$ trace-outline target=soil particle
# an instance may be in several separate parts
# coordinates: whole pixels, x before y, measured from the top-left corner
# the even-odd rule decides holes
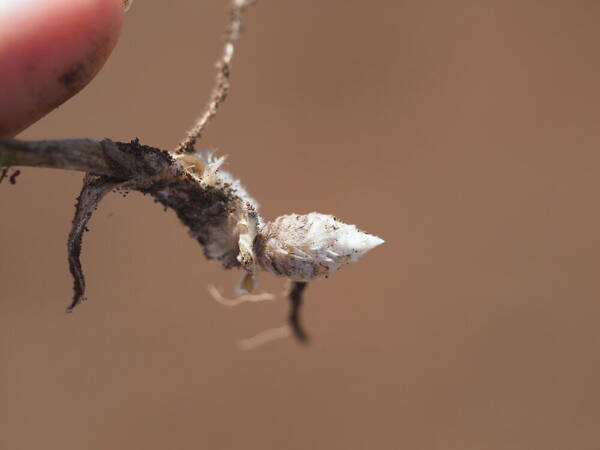
[[[10,183],[13,185],[17,184],[16,183],[16,178],[20,175],[21,171],[20,170],[16,170],[9,178]]]

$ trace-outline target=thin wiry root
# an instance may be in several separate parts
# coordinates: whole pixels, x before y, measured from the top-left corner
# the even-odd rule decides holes
[[[69,268],[74,280],[74,294],[72,302],[66,312],[72,312],[77,305],[85,299],[85,279],[80,260],[82,240],[82,237],[87,228],[87,224],[102,198],[111,190],[121,182],[109,178],[105,176],[97,176],[88,174],[84,179],[84,183],[76,205],[76,210],[68,240],[68,252]]]
[[[218,289],[213,285],[209,285],[208,288],[209,294],[219,303],[229,307],[237,306],[237,305],[245,303],[253,302],[272,301],[276,299],[276,296],[270,293],[250,294],[244,294],[232,299],[224,298]]]
[[[216,115],[219,108],[225,101],[229,92],[230,84],[229,80],[231,63],[236,44],[240,36],[244,13],[249,6],[256,2],[256,0],[233,0],[231,3],[230,16],[227,28],[226,41],[221,54],[216,64],[217,74],[216,73],[215,83],[208,102],[203,113],[176,148],[176,153],[193,152],[194,146],[196,142],[202,135],[207,125]]]
[[[240,344],[240,347],[245,350],[257,348],[268,342],[279,339],[292,336],[300,343],[307,343],[309,338],[301,323],[300,314],[300,310],[302,306],[303,293],[307,285],[307,282],[291,282],[288,289],[285,294],[290,301],[290,312],[288,318],[288,325],[276,328],[269,329],[262,332],[251,338],[243,340]],[[252,294],[245,294],[232,299],[226,299],[214,285],[208,285],[209,294],[219,303],[231,307],[236,306],[243,303],[269,301],[275,300],[276,296],[270,293]]]
[[[238,345],[241,350],[253,350],[266,344],[278,340],[288,338],[292,335],[291,328],[287,325],[265,330],[252,337],[240,341]]]

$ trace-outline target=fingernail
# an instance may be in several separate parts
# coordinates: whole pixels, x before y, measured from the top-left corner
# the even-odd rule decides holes
[[[122,0],[122,4],[125,11],[127,12],[131,6],[131,5],[133,2],[133,0]]]

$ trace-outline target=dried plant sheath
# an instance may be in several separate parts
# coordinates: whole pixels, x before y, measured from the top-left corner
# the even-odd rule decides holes
[[[94,211],[106,193],[118,186],[124,189],[135,190],[150,195],[167,208],[173,209],[193,237],[203,246],[206,258],[219,260],[225,269],[238,267],[246,271],[239,290],[246,293],[252,290],[257,272],[264,270],[294,281],[290,294],[291,307],[290,322],[292,330],[299,340],[306,340],[306,334],[300,325],[299,314],[303,291],[307,282],[320,277],[327,277],[345,264],[355,261],[362,255],[383,242],[380,238],[360,231],[355,226],[343,223],[333,216],[317,213],[284,215],[271,222],[263,220],[258,211],[258,204],[235,177],[221,168],[225,159],[198,153],[177,154],[140,144],[137,140],[127,143],[104,140],[100,142],[87,139],[77,140],[29,142],[10,139],[0,139],[0,166],[18,165],[78,170],[88,172],[78,201],[68,244],[70,270],[74,279],[74,298],[68,310],[72,311],[85,297],[85,280],[80,262],[82,236]]]

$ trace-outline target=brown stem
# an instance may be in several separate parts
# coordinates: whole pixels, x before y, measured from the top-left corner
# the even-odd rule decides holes
[[[106,147],[117,146],[114,142],[107,140],[101,142],[88,139],[76,139],[33,141],[21,141],[13,139],[0,139],[0,166],[23,166],[53,168],[91,172],[106,175],[112,175],[112,170],[107,160],[106,153],[111,151]]]
[[[12,139],[0,139],[0,166],[23,166],[64,169],[104,175],[121,180],[128,180],[132,178],[155,178],[172,168],[174,161],[169,152],[151,147],[142,145],[136,140],[129,143],[115,142],[107,139],[100,141],[89,139],[75,139],[32,141],[23,141]]]

